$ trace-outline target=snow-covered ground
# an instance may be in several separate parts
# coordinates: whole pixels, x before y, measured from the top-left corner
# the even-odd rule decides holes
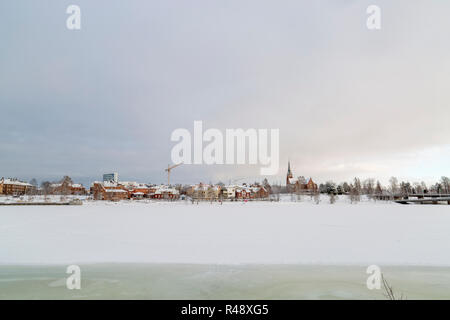
[[[87,201],[81,206],[0,206],[0,264],[53,264],[110,262],[234,264],[238,263],[285,264],[370,265],[417,265],[450,266],[450,205],[401,205],[389,202],[363,201],[357,204],[350,204],[348,198],[341,196],[335,204],[330,204],[328,196],[322,196],[318,205],[309,197],[304,196],[299,200],[295,197],[286,196],[279,202],[200,203],[196,204],[186,201],[173,202],[137,201],[115,203],[109,202]]]
[[[31,196],[25,195],[23,196],[14,197],[12,196],[0,196],[0,204],[3,203],[41,203],[43,202],[50,203],[67,202],[71,200],[78,199],[83,201],[87,200],[90,196],[80,195],[70,195],[66,196],[56,195],[50,195],[46,196],[40,195]]]

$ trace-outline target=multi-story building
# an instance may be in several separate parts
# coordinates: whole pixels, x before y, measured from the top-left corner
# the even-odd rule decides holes
[[[12,178],[4,179],[6,178],[1,178],[0,183],[0,194],[9,195],[23,195],[27,193],[34,192],[36,191],[36,187],[28,183],[20,181],[16,179],[10,179]]]
[[[91,192],[95,200],[106,200],[117,201],[126,199],[130,198],[129,197],[128,189],[127,191],[124,186],[119,184],[112,181],[107,181],[99,182],[97,181],[92,184],[91,188]]]
[[[200,184],[192,185],[191,185],[186,194],[192,198],[197,199],[206,199],[208,195],[208,190],[211,186],[207,184],[199,183]]]
[[[103,174],[103,181],[110,181],[118,183],[119,182],[118,177],[118,173],[116,172],[113,173]]]
[[[157,199],[165,199],[172,200],[179,199],[180,195],[179,191],[177,189],[169,187],[169,186],[162,185],[160,186],[153,187],[151,188],[152,192],[150,194],[150,198]]]
[[[216,200],[220,198],[222,198],[221,190],[221,186],[215,185],[213,186],[209,186],[208,191],[207,189],[206,196],[207,200]]]
[[[226,199],[231,200],[235,199],[236,195],[236,186],[224,186],[221,191],[223,199]]]
[[[158,190],[163,189],[160,187],[151,187],[145,184],[141,183],[126,181],[121,182],[107,181],[99,182],[97,181],[92,184],[90,191],[94,199],[99,200],[117,200],[132,199],[153,198],[163,198],[164,194],[163,192],[160,192],[157,197],[154,196]],[[170,193],[169,198],[173,198],[174,191],[173,193],[171,188],[166,194]]]

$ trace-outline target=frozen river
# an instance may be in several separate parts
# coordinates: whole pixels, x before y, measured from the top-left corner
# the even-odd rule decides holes
[[[49,299],[226,299],[384,299],[382,291],[366,289],[366,267],[373,264],[378,265],[395,290],[411,298],[450,298],[450,206],[403,205],[381,202],[363,202],[353,205],[342,199],[330,205],[324,197],[319,205],[307,198],[299,202],[204,203],[176,202],[133,203],[87,202],[81,206],[0,206],[0,299],[32,298]],[[65,288],[66,268],[70,264],[76,264],[82,269],[82,290],[69,290]]]
[[[317,205],[305,200],[301,202],[268,202],[211,204],[207,203],[193,204],[189,202],[126,203],[93,202],[78,206],[0,206],[0,264],[135,263],[172,263],[237,264],[259,263],[268,264],[383,265],[411,265],[450,266],[450,205],[406,205],[366,202],[352,205],[342,201],[332,205],[325,202]]]

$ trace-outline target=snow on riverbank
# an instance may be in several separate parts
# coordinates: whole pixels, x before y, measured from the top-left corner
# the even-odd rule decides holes
[[[121,203],[101,202],[87,202],[82,206],[17,206],[0,207],[0,264],[52,264],[112,262],[185,263],[274,263],[388,265],[450,265],[450,206],[408,205],[367,201],[351,205],[347,198],[341,197],[336,204],[330,205],[326,196],[318,206],[308,197],[303,197],[300,202],[260,202],[212,204],[208,203],[193,204],[189,202],[125,202]]]

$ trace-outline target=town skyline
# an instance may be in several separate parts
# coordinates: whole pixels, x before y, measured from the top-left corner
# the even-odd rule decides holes
[[[3,42],[0,54],[0,102],[4,135],[0,135],[0,167],[4,175],[23,179],[54,180],[67,174],[83,183],[96,180],[102,172],[117,171],[128,180],[166,181],[164,170],[170,162],[171,133],[178,128],[191,128],[194,120],[202,120],[207,128],[274,128],[280,130],[280,171],[270,180],[283,182],[288,159],[292,164],[295,175],[311,176],[317,181],[348,181],[355,177],[380,179],[385,184],[392,175],[401,180],[433,182],[450,175],[448,163],[450,156],[450,117],[449,62],[450,44],[442,31],[450,28],[446,13],[450,7],[450,3],[411,3],[407,1],[381,2],[383,27],[377,31],[366,29],[367,1],[329,2],[286,2],[283,6],[264,1],[209,3],[193,9],[190,4],[177,1],[177,11],[168,4],[132,1],[125,7],[116,2],[79,0],[78,4],[83,12],[82,29],[73,31],[66,28],[66,4],[46,6],[39,3],[11,2],[2,4],[0,36]],[[258,166],[192,165],[179,167],[173,182],[221,181],[244,176],[253,179],[259,177]]]
[[[430,188],[440,183],[445,179],[447,184],[449,179],[446,175],[442,175],[434,180],[427,181],[418,179],[410,179],[392,175],[387,180],[383,180],[376,177],[365,177],[355,176],[347,180],[336,180],[334,179],[318,180],[307,174],[296,174],[295,169],[288,160],[285,173],[282,178],[270,176],[257,176],[251,177],[247,176],[233,177],[218,180],[204,179],[199,178],[195,181],[187,181],[181,182],[176,180],[166,181],[156,181],[146,180],[143,176],[135,177],[123,177],[116,171],[108,171],[108,173],[103,173],[99,176],[94,178],[81,178],[67,174],[55,177],[51,179],[43,179],[39,180],[35,178],[22,178],[15,176],[2,176],[2,179],[12,179],[28,183],[33,180],[35,185],[39,187],[44,183],[59,183],[66,178],[73,179],[74,183],[78,183],[87,188],[98,182],[113,180],[111,179],[105,179],[106,176],[110,177],[114,177],[114,181],[131,182],[136,182],[151,185],[159,185],[174,186],[179,185],[183,186],[199,184],[205,184],[216,185],[220,184],[227,185],[236,185],[268,182],[269,184],[279,186],[288,186],[290,180],[294,182],[304,179],[318,185],[324,185],[332,183],[337,186],[341,186],[347,183],[352,184],[356,179],[363,183],[369,181],[374,184],[379,182],[383,188],[388,189],[394,178],[398,183],[403,182],[413,185],[419,185],[426,186]],[[167,167],[164,171],[167,179]]]

